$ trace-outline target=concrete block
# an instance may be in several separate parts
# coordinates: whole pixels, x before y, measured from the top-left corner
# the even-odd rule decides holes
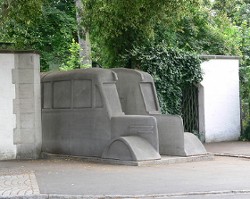
[[[14,144],[31,144],[35,142],[34,135],[35,130],[33,129],[21,129],[23,130],[18,129],[14,129]]]
[[[15,158],[16,152],[16,148],[13,142],[13,128],[15,128],[16,124],[16,117],[14,113],[13,115],[13,100],[15,97],[15,86],[12,82],[12,69],[14,69],[14,55],[12,54],[7,53],[1,54],[0,52],[0,160],[12,159]]]
[[[239,62],[238,58],[218,57],[218,60],[215,56],[215,59],[211,59],[203,62],[201,65],[204,74],[203,79],[199,88],[199,121],[200,121],[199,125],[201,129],[205,136],[205,142],[218,142],[227,141],[238,140],[240,136],[241,126],[240,111],[240,98],[239,75]]]
[[[34,83],[34,70],[32,69],[14,69],[13,72],[13,83],[17,83],[22,84],[20,83],[26,84],[30,84]]]
[[[159,136],[159,144],[160,154],[165,155],[182,156],[186,156],[184,148],[184,131],[182,119],[180,116],[174,115],[165,115],[159,114],[157,115],[152,115],[156,118]]]
[[[15,68],[26,69],[31,69],[38,68],[39,64],[39,55],[37,54],[29,53],[25,54],[27,53],[23,53],[19,54],[15,54]],[[40,70],[40,67],[39,68]]]
[[[34,83],[33,81],[34,86],[35,86],[39,85],[40,88],[40,81],[41,81],[40,76],[40,67],[39,70],[34,70]],[[40,89],[39,90],[40,92]]]
[[[15,159],[16,157],[16,150],[5,148],[7,147],[1,147],[0,150],[0,160],[6,160]]]
[[[16,99],[13,101],[13,105],[14,109],[13,112],[16,113],[17,113],[17,111],[21,113],[33,113],[35,111],[34,108],[34,100],[32,99]]]
[[[151,144],[145,139],[141,137],[137,136],[125,136],[114,140],[109,144],[107,148],[104,152],[102,156],[102,158],[119,160],[126,161],[137,161],[154,160],[161,159],[161,157],[159,154]]]
[[[34,98],[34,85],[32,84],[19,84],[17,85],[16,94],[17,98],[22,99],[30,99]]]
[[[124,116],[120,116],[112,117],[111,119],[112,125],[111,127],[112,135],[111,139],[118,138],[121,136],[130,136],[137,135],[143,138],[149,142],[155,149],[158,153],[159,151],[159,142],[157,125],[156,120],[155,118],[151,116],[135,115],[126,115]]]
[[[35,143],[31,144],[17,144],[17,153],[16,158],[19,159],[38,159],[40,157],[40,153],[41,149],[40,148],[37,144],[38,143]]]
[[[180,116],[169,115],[165,115],[161,114],[159,104],[155,87],[153,79],[148,73],[142,71],[120,68],[116,69],[112,69],[117,73],[118,79],[116,84],[119,96],[122,102],[122,111],[127,115],[150,115],[155,117],[157,121],[157,125],[159,138],[159,149],[161,155],[165,155],[186,156],[206,153],[206,151],[199,140],[194,138],[191,136],[184,136],[184,129],[182,119]]]
[[[20,114],[20,128],[23,129],[32,129],[34,128],[35,118],[33,113],[24,113]]]
[[[41,141],[41,110],[40,87],[40,64],[39,55],[29,52],[14,52],[8,53],[0,54],[0,132],[0,159],[8,159],[15,158],[17,153],[19,158],[36,158],[40,155]]]
[[[189,156],[205,154],[207,153],[205,148],[198,138],[193,134],[191,133],[184,133],[184,137],[185,151],[186,155]]]

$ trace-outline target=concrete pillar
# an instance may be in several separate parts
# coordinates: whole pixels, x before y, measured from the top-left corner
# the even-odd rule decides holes
[[[241,126],[240,117],[240,103],[239,76],[239,57],[231,57],[225,56],[211,55],[209,56],[202,56],[207,59],[207,60],[202,63],[201,66],[203,73],[203,80],[199,88],[199,108],[200,132],[205,134],[205,142],[216,142],[238,140],[240,135]]]
[[[40,59],[39,55],[33,52],[0,52],[0,83],[1,83],[0,87],[12,88],[5,92],[10,96],[5,101],[5,103],[13,103],[7,109],[8,114],[7,120],[9,122],[5,128],[0,129],[0,142],[5,143],[8,139],[8,146],[2,147],[0,146],[0,159],[11,159],[15,158],[20,159],[35,159],[39,157],[41,149],[42,136],[41,133],[41,109],[40,86]],[[10,148],[12,152],[6,152],[5,148]],[[5,117],[1,111],[0,113],[0,118]],[[0,91],[0,99],[4,97]],[[1,71],[5,71],[5,78],[4,75]],[[0,104],[0,109],[2,108],[2,104]],[[9,128],[8,132],[4,131]]]
[[[14,113],[13,112],[13,101],[15,98],[15,86],[12,82],[12,71],[14,68],[14,54],[6,53],[0,53],[0,160],[10,159],[14,159],[16,156],[16,147],[13,142],[13,129],[15,128],[16,124],[16,117]]]

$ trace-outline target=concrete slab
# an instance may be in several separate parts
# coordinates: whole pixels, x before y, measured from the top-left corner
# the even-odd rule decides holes
[[[218,155],[232,156],[241,157],[250,157],[250,142],[237,141],[234,141],[230,142],[224,142],[206,143],[204,145],[205,147],[208,152]]]
[[[38,185],[36,179],[35,175],[32,171],[31,173],[10,174],[0,176],[0,196],[4,197],[17,196],[28,196],[33,195],[40,194]]]
[[[139,161],[125,161],[117,160],[107,159],[88,157],[74,156],[62,155],[46,153],[42,153],[42,157],[46,159],[51,159],[51,160],[55,159],[59,159],[78,160],[86,162],[95,163],[109,164],[118,165],[137,166],[143,166],[164,165],[180,163],[206,161],[214,160],[214,155],[210,153],[204,155],[190,156],[186,157],[174,156],[169,156],[163,155],[160,160]]]

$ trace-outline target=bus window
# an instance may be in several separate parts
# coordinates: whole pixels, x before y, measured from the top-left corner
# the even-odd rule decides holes
[[[99,88],[96,86],[95,87],[95,107],[98,108],[102,108],[103,106],[103,104],[100,92]]]
[[[109,105],[110,109],[112,112],[111,114],[113,115],[119,113],[117,114],[121,114],[122,112],[121,105],[119,99],[118,93],[117,92],[116,85],[113,83],[106,83],[104,84],[103,85],[105,94],[107,99],[108,99],[107,101]]]
[[[143,97],[145,102],[146,108],[148,112],[157,111],[156,98],[156,97],[153,91],[153,87],[152,83],[141,83],[140,85]]]
[[[61,109],[71,108],[71,81],[55,81],[53,85],[53,108],[63,108]]]
[[[52,89],[51,84],[50,82],[46,82],[42,84],[43,88],[43,94],[42,98],[43,96],[42,100],[43,106],[44,109],[48,109],[52,108]]]
[[[90,80],[74,80],[73,83],[73,107],[76,108],[91,108],[92,106],[92,81]]]

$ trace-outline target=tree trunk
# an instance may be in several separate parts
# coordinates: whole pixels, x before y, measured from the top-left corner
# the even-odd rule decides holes
[[[89,34],[85,27],[83,27],[82,23],[81,23],[84,16],[84,7],[82,1],[83,0],[75,0],[76,10],[76,16],[78,28],[77,29],[78,38],[78,42],[81,48],[79,53],[80,57],[82,60],[82,64],[86,64],[91,66],[91,47],[90,43]]]

